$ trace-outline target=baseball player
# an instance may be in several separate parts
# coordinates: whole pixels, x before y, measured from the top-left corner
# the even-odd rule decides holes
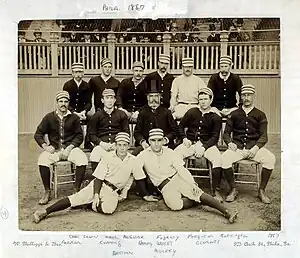
[[[98,111],[94,114],[89,122],[88,129],[89,138],[94,146],[94,147],[90,155],[90,159],[93,172],[94,171],[102,157],[106,152],[115,150],[114,137],[120,132],[125,132],[129,133],[129,129],[128,118],[126,114],[122,111],[115,108],[116,97],[113,89],[106,89],[102,92],[102,96],[101,100],[104,105],[103,109]]]
[[[166,54],[160,54],[159,57],[158,66],[158,70],[147,75],[145,78],[146,81],[153,81],[153,80],[157,81],[159,88],[159,90],[162,95],[162,103],[163,107],[169,108],[170,104],[171,93],[171,89],[172,83],[174,79],[174,76],[168,73],[167,71],[170,61],[170,56]]]
[[[137,173],[142,174],[138,176],[141,178],[145,171],[148,175],[153,183],[160,191],[166,204],[170,209],[175,211],[185,208],[182,196],[183,196],[198,203],[202,203],[218,210],[228,219],[230,223],[233,223],[237,217],[237,212],[231,212],[226,208],[217,200],[202,191],[197,185],[189,171],[184,167],[184,163],[175,151],[163,146],[164,140],[164,135],[163,130],[157,128],[150,130],[149,139],[150,147],[142,151],[137,157]]]
[[[224,141],[228,146],[228,150],[223,153],[222,158],[222,167],[226,178],[230,186],[231,190],[225,201],[231,202],[234,201],[238,193],[235,187],[234,176],[232,166],[233,163],[243,159],[248,159],[256,161],[262,164],[262,168],[260,184],[258,194],[258,196],[263,203],[270,204],[270,199],[265,194],[265,190],[276,161],[274,154],[272,153],[264,147],[268,140],[267,131],[267,126],[268,122],[265,113],[258,109],[254,106],[255,92],[255,87],[252,85],[244,85],[241,89],[241,94],[242,106],[231,113],[227,120],[224,135]]]
[[[144,70],[144,66],[142,62],[137,61],[132,64],[133,75],[132,77],[123,79],[120,84],[119,89],[117,94],[120,101],[119,109],[123,110],[127,115],[131,122],[136,122],[140,109],[147,104],[146,89],[146,82],[143,78]]]
[[[115,90],[114,91],[116,95],[118,90],[119,84],[120,82],[111,75],[112,73],[112,61],[108,58],[103,58],[101,61],[101,71],[102,71],[101,75],[96,76],[91,78],[89,81],[90,88],[92,92],[94,95],[94,100],[95,112],[98,110],[102,110],[104,106],[103,107],[103,102],[101,101],[102,97],[102,91],[107,88]],[[117,103],[115,104],[118,104],[118,100]]]
[[[45,150],[40,155],[38,159],[38,166],[45,190],[44,196],[40,199],[39,204],[43,205],[49,202],[51,193],[50,190],[50,165],[61,160],[68,160],[76,165],[76,171],[74,188],[74,192],[79,191],[85,172],[86,167],[88,164],[88,160],[84,152],[79,147],[83,140],[83,135],[79,119],[77,115],[71,113],[68,109],[70,97],[68,92],[64,91],[59,91],[56,95],[57,109],[54,111],[46,115],[38,126],[36,131],[34,137],[39,146]],[[46,133],[48,136],[50,144],[46,144],[45,137]]]
[[[237,100],[236,96],[238,92],[239,98],[241,93],[242,82],[240,78],[237,74],[231,73],[230,70],[232,66],[232,60],[230,56],[221,56],[219,62],[220,72],[213,74],[210,78],[208,83],[208,87],[212,90],[214,95],[214,99],[212,103],[212,107],[215,107],[220,110],[221,114],[225,117],[233,111],[237,109]]]
[[[222,123],[221,117],[213,111],[210,105],[213,100],[213,95],[212,90],[206,87],[199,90],[199,106],[188,110],[187,112],[181,120],[179,126],[179,133],[184,142],[174,150],[180,155],[182,159],[192,156],[199,158],[203,156],[212,163],[212,195],[221,202],[224,202],[219,192],[221,180],[221,154],[216,145],[218,141]]]
[[[144,149],[149,147],[148,139],[149,135],[149,131],[154,128],[161,128],[164,132],[166,136],[165,138],[165,142],[170,148],[174,148],[174,140],[176,136],[178,131],[176,123],[172,116],[171,112],[161,104],[160,105],[162,96],[160,92],[160,86],[158,81],[154,80],[150,81],[148,79],[147,84],[147,95],[148,105],[142,108],[139,114],[134,132],[134,136],[136,145],[136,149],[133,151],[133,155],[136,155]]]
[[[193,58],[182,58],[182,64],[183,74],[176,78],[174,80],[172,84],[171,93],[170,109],[175,119],[181,119],[187,111],[191,108],[198,106],[198,96],[201,88],[207,87],[206,86],[203,80],[197,76],[193,75],[193,70],[194,62]]]
[[[135,172],[135,163],[136,157],[130,154],[128,151],[130,140],[129,134],[120,131],[115,138],[116,150],[105,155],[92,175],[96,178],[90,182],[87,186],[77,193],[62,199],[45,209],[36,211],[33,215],[33,222],[38,223],[48,215],[54,212],[77,206],[88,205],[93,211],[105,214],[110,214],[114,213],[119,202],[125,200],[134,178],[138,181],[140,175]],[[146,195],[144,191],[144,200],[149,201],[157,201],[157,199],[151,196]]]
[[[82,124],[86,124],[86,120],[87,118],[86,116],[92,106],[91,101],[91,91],[89,86],[87,82],[86,82],[82,79],[84,74],[84,67],[82,63],[73,63],[72,66],[72,73],[73,79],[72,79],[68,81],[64,84],[63,89],[69,93],[70,97],[69,110],[79,117],[81,121]]]

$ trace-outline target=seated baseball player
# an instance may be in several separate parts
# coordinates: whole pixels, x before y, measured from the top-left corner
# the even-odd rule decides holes
[[[133,77],[123,79],[120,85],[118,90],[117,97],[120,101],[118,108],[124,111],[127,115],[130,121],[136,123],[137,119],[140,109],[147,104],[146,91],[146,82],[143,78],[144,70],[144,66],[142,62],[137,61],[134,62],[132,67],[133,73]]]
[[[212,163],[212,195],[221,202],[224,202],[219,192],[221,180],[221,154],[216,145],[218,141],[222,123],[221,117],[214,112],[210,105],[213,99],[213,94],[210,88],[204,88],[200,89],[199,96],[199,106],[188,110],[187,112],[181,120],[179,126],[179,131],[180,135],[184,142],[174,150],[180,155],[182,159],[192,156],[199,158],[203,156]]]
[[[224,173],[224,175],[230,186],[231,190],[225,201],[231,202],[234,201],[238,194],[235,186],[234,175],[232,167],[232,164],[243,159],[248,159],[256,161],[262,164],[261,178],[259,187],[258,196],[263,203],[270,204],[270,199],[265,194],[265,190],[276,161],[274,154],[264,147],[268,140],[267,129],[268,122],[265,113],[258,109],[254,106],[255,92],[255,87],[252,85],[242,85],[241,92],[242,106],[231,113],[227,120],[224,135],[224,141],[228,146],[228,150],[225,151],[222,156],[222,166]]]
[[[80,120],[77,115],[71,113],[68,109],[70,96],[68,92],[64,91],[59,91],[56,95],[57,109],[54,111],[46,115],[38,126],[36,131],[34,137],[39,146],[45,150],[40,155],[38,159],[38,166],[45,190],[44,196],[40,199],[39,204],[43,205],[48,203],[51,195],[50,188],[50,165],[61,160],[68,160],[76,165],[76,172],[74,188],[74,192],[80,191],[79,190],[85,174],[86,167],[88,164],[88,160],[84,152],[79,147],[83,140],[83,135]],[[50,144],[46,144],[45,137],[47,133]]]
[[[130,137],[128,133],[121,132],[115,137],[116,151],[107,153],[103,157],[97,168],[92,175],[96,178],[90,182],[87,186],[77,193],[62,199],[45,209],[36,211],[33,215],[33,222],[38,223],[48,215],[54,212],[60,211],[71,207],[75,207],[85,205],[93,210],[93,211],[105,214],[110,214],[114,213],[119,202],[125,200],[134,178],[139,182],[139,174],[136,175],[135,164],[136,157],[130,154],[128,151],[130,141]],[[152,196],[147,195],[147,194],[143,188],[139,189],[143,194],[143,199],[147,201],[157,201],[157,199]],[[145,178],[143,174],[141,178]]]
[[[194,62],[193,58],[182,58],[182,64],[183,74],[173,80],[171,91],[170,109],[175,119],[181,119],[184,115],[190,108],[198,106],[198,95],[201,88],[206,87],[206,85],[202,79],[197,76],[193,75],[193,70]]]
[[[137,173],[140,174],[137,178],[142,178],[142,174],[146,172],[153,183],[160,191],[167,206],[172,210],[176,211],[185,208],[182,196],[186,197],[191,200],[209,206],[218,210],[228,219],[230,223],[233,223],[237,217],[238,212],[232,212],[225,207],[217,200],[211,196],[203,192],[198,186],[190,172],[184,167],[184,163],[175,151],[163,146],[164,140],[164,131],[158,128],[150,130],[149,137],[150,148],[143,150],[137,157]]]
[[[139,114],[134,132],[134,135],[136,146],[135,150],[133,151],[133,155],[138,155],[138,153],[145,149],[149,147],[148,139],[149,135],[149,131],[154,128],[161,128],[164,132],[166,136],[164,142],[169,148],[174,148],[174,140],[177,134],[177,125],[170,111],[161,104],[161,100],[162,96],[160,92],[159,86],[159,82],[156,80],[148,80],[147,83],[147,95],[148,105],[141,109]]]
[[[89,122],[88,127],[88,136],[94,147],[90,155],[90,158],[92,169],[93,172],[96,168],[103,155],[107,152],[115,150],[114,137],[120,132],[125,132],[129,133],[129,129],[128,118],[126,114],[122,111],[115,108],[116,97],[113,89],[106,89],[102,92],[102,96],[101,100],[104,105],[103,109],[98,111],[94,114]]]

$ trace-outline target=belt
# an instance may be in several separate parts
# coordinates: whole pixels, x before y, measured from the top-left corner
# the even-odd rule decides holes
[[[108,181],[106,180],[102,181],[108,186],[114,191],[116,191],[118,194],[122,191],[119,189],[114,185]]]
[[[178,102],[178,104],[192,105],[198,105],[198,103],[192,103],[182,102]]]
[[[162,183],[161,184],[157,186],[158,190],[161,192],[165,185],[171,181],[171,179],[178,173],[176,173],[171,176],[162,181]]]

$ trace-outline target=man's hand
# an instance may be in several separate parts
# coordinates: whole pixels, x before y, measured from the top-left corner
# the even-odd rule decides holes
[[[121,202],[122,202],[128,197],[123,195],[121,193],[118,197],[118,201]]]
[[[171,105],[170,105],[169,109],[173,114],[175,111],[175,106]]]
[[[43,147],[44,150],[52,154],[55,152],[55,148],[51,145],[46,145],[46,143]]]
[[[86,120],[87,116],[86,118],[86,111],[84,110],[80,113],[81,117],[81,120]]]
[[[108,150],[108,151],[112,151],[116,149],[116,147],[115,143],[110,143],[109,142],[110,146]]]
[[[147,195],[149,196],[144,196],[143,199],[148,202],[157,202],[158,200],[158,198],[152,195]]]
[[[189,139],[185,138],[183,140],[183,144],[188,148],[190,148],[192,144],[192,143]]]
[[[100,201],[99,194],[95,194],[93,199],[92,206],[92,210],[96,212],[98,212],[97,209],[98,205],[99,207]]]
[[[141,144],[141,145],[143,148],[144,149],[148,148],[149,146],[149,144],[145,141],[144,140]]]
[[[204,155],[205,149],[202,145],[201,147],[197,147],[195,151],[195,157],[198,158],[202,157]]]
[[[250,154],[249,150],[245,149],[241,150],[240,152],[242,156],[244,160],[245,159],[249,158],[249,154]]]
[[[228,148],[234,151],[238,150],[237,149],[237,145],[235,143],[231,142],[228,144]]]
[[[252,147],[249,151],[249,156],[248,157],[252,159],[253,158],[254,158],[257,153],[259,149],[260,148],[256,145]]]

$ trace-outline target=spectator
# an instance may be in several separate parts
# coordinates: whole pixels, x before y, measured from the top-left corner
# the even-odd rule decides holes
[[[172,33],[171,38],[171,42],[182,42],[182,35],[180,33],[176,33],[178,32],[178,27],[176,22],[172,22],[171,27],[171,31]]]
[[[211,34],[208,36],[207,41],[208,42],[220,42],[220,34],[216,34],[216,32],[215,34],[216,28],[214,24],[210,24],[209,27],[209,31],[211,31]]]
[[[19,43],[23,43],[27,41],[26,37],[25,36],[26,33],[23,31],[19,31],[18,34],[18,41]]]
[[[42,32],[40,31],[35,31],[33,34],[35,38],[35,39],[30,42],[47,42],[47,40],[43,38],[42,37]]]
[[[100,32],[99,34],[99,28],[98,30],[97,28],[93,30],[94,34],[92,34],[90,40],[91,38],[91,42],[100,42],[103,40],[100,38],[105,37],[104,36],[103,34],[102,37],[101,36]]]

